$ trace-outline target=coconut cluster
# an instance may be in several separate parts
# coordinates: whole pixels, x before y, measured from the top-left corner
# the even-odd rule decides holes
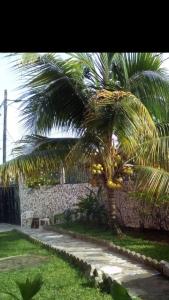
[[[114,171],[112,175],[112,178],[110,177],[107,179],[106,184],[109,189],[121,189],[123,184],[123,177],[132,175],[133,173],[133,166],[128,164],[123,164],[123,161],[121,155],[116,151],[118,150],[113,150],[112,156],[113,160]],[[106,175],[104,171],[105,171],[102,165],[103,164],[97,163],[99,164],[93,164],[92,166],[91,173],[94,175],[91,181],[92,185],[96,185],[99,178],[99,175]]]
[[[130,166],[124,166],[122,171],[123,171],[124,174],[128,175],[132,175],[133,173],[133,168]]]
[[[101,175],[103,173],[104,169],[102,165],[100,164],[93,164],[92,167],[92,174],[95,175]]]
[[[121,177],[115,180],[117,181],[115,182],[111,180],[108,180],[107,182],[107,186],[111,189],[120,189],[122,186],[121,182],[123,182],[123,180]]]

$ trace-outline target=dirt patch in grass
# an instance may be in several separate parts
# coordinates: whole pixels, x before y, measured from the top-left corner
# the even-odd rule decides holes
[[[8,272],[8,271],[22,268],[34,266],[37,266],[47,261],[48,261],[48,257],[44,256],[26,255],[20,255],[18,256],[8,257],[0,259],[0,271],[3,272]]]

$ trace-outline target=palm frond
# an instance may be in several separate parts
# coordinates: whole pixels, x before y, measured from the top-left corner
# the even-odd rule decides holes
[[[22,111],[23,117],[22,121],[25,121],[25,126],[29,129],[37,130],[39,132],[49,132],[52,127],[68,127],[77,128],[82,124],[84,108],[86,101],[83,79],[83,72],[80,65],[72,62],[69,58],[65,60],[57,57],[51,54],[43,56],[33,63],[23,66],[28,77],[31,75],[31,78],[26,85],[27,92],[23,96]]]
[[[33,136],[34,146],[29,154],[25,154],[21,155],[5,164],[0,166],[0,175],[3,183],[8,184],[11,177],[19,178],[20,175],[23,175],[25,178],[32,175],[37,174],[37,172],[43,169],[47,172],[52,171],[57,171],[60,166],[61,162],[63,162],[73,146],[77,143],[78,139],[74,138],[56,138],[56,139]],[[22,150],[23,152],[23,147]]]
[[[43,284],[42,276],[41,275],[37,275],[35,278],[31,279],[27,278],[25,282],[16,281],[16,283],[19,289],[23,300],[30,300],[38,293],[41,288]]]
[[[37,60],[40,56],[40,54],[36,53],[23,53],[21,58],[22,64],[26,64],[30,63],[29,64],[34,62],[37,61]]]
[[[34,174],[38,172],[38,170],[43,168],[48,171],[49,170],[56,170],[59,166],[61,159],[61,157],[63,157],[62,153],[56,153],[56,150],[47,150],[45,151],[40,151],[34,152],[30,154],[20,156],[10,161],[5,164],[0,166],[0,172],[1,180],[4,184],[8,184],[10,179],[11,178],[9,177],[18,179],[20,175],[23,175],[25,178]]]
[[[84,76],[87,81],[87,85],[96,89],[100,88],[102,85],[103,78],[100,72],[99,73],[99,68],[97,67],[96,58],[95,58],[93,53],[72,53],[70,54],[73,60],[74,59],[76,62],[77,63],[83,67],[84,72]]]
[[[157,135],[151,138],[146,138],[146,140],[142,143],[140,139],[140,142],[136,145],[135,152],[135,162],[136,160],[138,164],[153,166],[157,166],[162,168],[167,171],[169,170],[169,125],[167,124],[159,124],[157,127]]]
[[[120,92],[108,92],[104,91],[98,92],[97,97],[93,96],[90,103],[90,107],[86,116],[86,125],[89,129],[93,128],[104,135],[107,131],[114,132],[118,137],[121,143],[125,138],[126,143],[133,145],[133,144],[137,145],[140,140],[144,141],[147,137],[151,138],[157,135],[156,128],[154,123],[147,109],[135,96],[130,93]]]
[[[138,190],[145,191],[149,193],[157,198],[164,194],[168,194],[169,192],[169,172],[164,171],[166,170],[151,167],[147,166],[137,166],[136,168],[137,174],[136,187],[134,187]]]
[[[126,53],[121,53],[121,55],[125,61],[128,72],[129,79],[130,77],[131,79],[133,75],[134,76],[138,73],[144,71],[148,71],[150,70],[155,71],[159,69],[160,68],[163,61],[163,57],[162,54],[156,55],[156,53],[148,53],[140,52],[142,53],[136,52],[128,53],[130,52]]]
[[[29,93],[25,95],[25,100],[23,103],[23,110],[24,116],[23,120],[30,130],[31,127],[38,132],[48,132],[54,126],[79,128],[83,121],[87,103],[89,98],[96,90],[105,88],[109,90],[126,90],[130,91],[144,103],[154,117],[159,121],[168,119],[168,95],[169,88],[167,72],[161,68],[162,56],[150,53],[70,53],[68,58],[61,58],[54,54],[47,54],[40,57],[32,63],[28,64],[24,67],[27,76],[32,78],[26,86]]]
[[[123,53],[122,56],[125,63],[126,68],[128,76],[127,87],[129,87],[130,91],[138,97],[144,104],[148,109],[152,115],[156,118],[157,121],[166,121],[168,118],[169,89],[169,74],[167,70],[161,67],[162,63],[162,55],[158,55],[158,56],[154,53]]]
[[[94,156],[101,151],[102,148],[105,148],[105,146],[104,142],[101,137],[101,136],[98,135],[96,131],[86,131],[84,134],[71,149],[66,157],[65,162],[65,163],[68,166],[75,162],[81,161],[81,163],[86,163],[87,161],[88,166],[92,161]]]
[[[69,151],[69,149],[80,139],[76,138],[63,138],[51,138],[44,136],[32,134],[33,135],[27,135],[23,138],[20,140],[16,142],[16,147],[14,148],[12,153],[16,156],[21,155],[22,155],[34,152],[38,150],[43,150],[52,149],[58,151],[63,151],[64,154],[66,152],[64,151]]]

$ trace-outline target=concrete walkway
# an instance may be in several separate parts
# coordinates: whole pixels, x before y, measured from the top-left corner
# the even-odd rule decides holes
[[[20,230],[20,226],[8,224],[2,223],[0,223],[0,233],[3,232],[10,231],[14,229],[16,229]]]
[[[157,271],[142,264],[137,263],[124,256],[108,251],[105,247],[101,247],[92,243],[78,240],[67,235],[43,230],[35,229],[23,229],[22,231],[32,237],[50,245],[54,248],[59,250],[63,250],[70,254],[72,254],[80,259],[82,259],[88,263],[94,268],[107,274],[114,279],[122,282],[124,286],[128,288],[132,294],[139,296],[144,300],[169,300],[169,280],[165,278],[161,275]],[[1,230],[1,224],[0,226],[0,232]]]

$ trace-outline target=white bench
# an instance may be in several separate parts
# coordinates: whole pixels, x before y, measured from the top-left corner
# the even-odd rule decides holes
[[[30,227],[31,228],[32,221],[34,217],[34,211],[26,211],[22,213],[21,216],[21,228],[25,225],[26,227]],[[39,218],[39,227],[43,226],[44,225],[50,225],[50,221],[48,217],[44,217],[46,218]]]
[[[50,225],[50,221],[48,217],[43,218],[39,219],[39,227],[45,225]],[[43,223],[43,224],[42,225],[42,223]]]

